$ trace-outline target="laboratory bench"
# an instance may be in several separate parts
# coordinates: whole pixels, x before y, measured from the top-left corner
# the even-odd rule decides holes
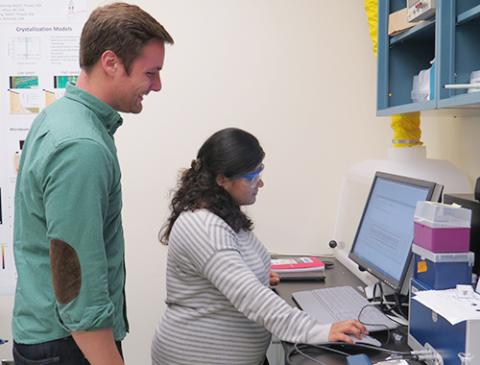
[[[285,300],[289,304],[295,307],[296,305],[292,298],[292,293],[298,291],[340,286],[348,285],[363,291],[364,286],[363,282],[359,279],[337,260],[332,257],[325,257],[324,259],[333,263],[333,267],[322,273],[325,277],[324,282],[312,281],[291,281],[282,282],[274,288],[275,292]],[[369,335],[381,341],[387,349],[398,351],[411,351],[407,344],[407,327],[400,327],[390,333],[388,344],[384,344],[388,336],[386,331],[377,332]],[[309,355],[326,365],[345,365],[347,362],[345,357],[321,350],[317,350],[312,348],[308,348],[304,351]],[[287,355],[294,350],[294,345],[286,342],[282,342],[285,355],[284,362],[287,365],[311,365],[320,363],[309,359],[295,352],[288,360]],[[345,346],[335,347],[343,351],[353,354],[364,353],[371,359],[373,363],[384,359],[389,355],[375,350],[357,350],[350,346],[346,345]],[[410,361],[409,364],[423,364],[420,362],[414,361]],[[320,275],[316,272],[312,272],[307,275]]]

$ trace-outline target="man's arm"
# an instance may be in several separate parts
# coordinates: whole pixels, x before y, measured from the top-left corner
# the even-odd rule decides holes
[[[68,141],[58,146],[56,152],[51,156],[45,169],[46,173],[43,183],[47,228],[47,237],[50,241],[50,263],[52,278],[52,286],[56,301],[56,309],[60,324],[70,333],[86,358],[94,365],[124,365],[115,343],[115,335],[117,340],[123,337],[122,328],[114,335],[115,318],[121,315],[120,303],[112,301],[112,294],[119,296],[124,283],[115,283],[115,293],[111,293],[108,272],[109,259],[104,240],[104,223],[108,213],[107,209],[112,185],[116,183],[111,167],[112,162],[106,150],[95,142],[88,140]],[[122,262],[118,259],[116,269],[121,269]],[[119,251],[123,247],[119,241]]]
[[[93,331],[84,331],[72,332],[72,335],[76,343],[91,365],[124,365],[124,362],[116,346],[111,328],[102,329]]]

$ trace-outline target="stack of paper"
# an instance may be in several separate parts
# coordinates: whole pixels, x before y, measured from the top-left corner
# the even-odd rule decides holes
[[[443,317],[453,325],[468,320],[480,320],[480,295],[474,292],[472,298],[458,298],[456,294],[456,289],[448,289],[446,290],[437,290],[421,291],[417,292],[413,298]]]

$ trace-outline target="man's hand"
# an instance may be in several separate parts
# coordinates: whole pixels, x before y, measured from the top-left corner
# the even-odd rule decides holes
[[[84,331],[72,332],[72,336],[80,349],[91,365],[124,365],[124,362],[116,346],[111,328],[107,328],[93,331]]]
[[[355,320],[349,320],[333,323],[331,327],[328,339],[331,342],[335,342],[340,341],[348,343],[353,343],[353,342],[349,335],[353,335],[359,339],[368,334],[368,333],[364,325],[362,325],[359,321]]]

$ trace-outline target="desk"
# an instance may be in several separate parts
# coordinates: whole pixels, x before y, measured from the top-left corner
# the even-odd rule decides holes
[[[278,294],[292,306],[296,306],[292,299],[291,294],[296,291],[348,285],[354,287],[365,287],[361,280],[359,279],[337,260],[329,257],[325,259],[334,263],[334,267],[325,271],[325,282],[290,282],[280,283],[275,289]],[[410,350],[407,344],[407,332],[405,327],[394,331],[403,336],[402,341],[396,343],[391,335],[389,344],[384,344],[385,348],[398,351],[408,351]],[[326,364],[333,365],[346,365],[345,357],[328,353],[323,353],[316,358]],[[289,365],[312,365],[319,364],[295,353],[291,358]],[[389,355],[372,350],[362,351],[369,356],[374,361],[380,361]],[[386,332],[380,332],[371,335],[384,343],[386,339]],[[292,348],[293,344],[282,342],[286,355]],[[422,364],[413,361],[409,364]],[[315,353],[308,351],[309,355]]]

